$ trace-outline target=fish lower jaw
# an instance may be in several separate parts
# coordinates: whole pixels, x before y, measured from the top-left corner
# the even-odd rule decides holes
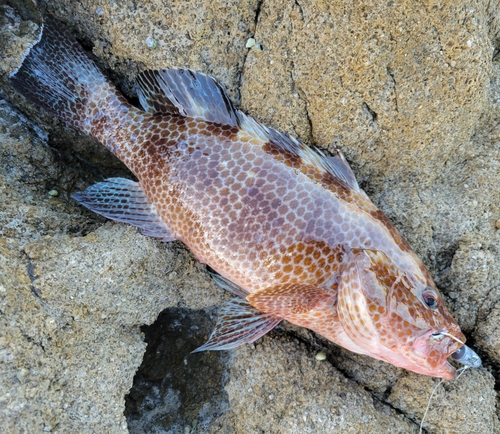
[[[411,361],[393,353],[389,355],[385,354],[382,357],[381,352],[377,354],[366,354],[372,357],[378,359],[404,369],[423,375],[441,378],[448,380],[453,380],[456,376],[456,369],[447,361],[439,367],[434,368],[424,365],[420,365],[415,361]]]
[[[451,380],[455,379],[456,375],[456,370],[447,360],[440,368],[434,369],[427,369],[423,367],[422,368],[413,366],[414,367],[400,366],[404,368],[423,375],[434,377],[441,378],[445,380]]]
[[[444,375],[440,375],[440,377],[447,380],[451,380],[455,379],[456,375],[456,369],[447,361],[446,361],[442,368],[442,374]]]
[[[337,344],[355,353],[371,357],[404,369],[423,375],[442,378],[448,380],[454,379],[456,375],[456,369],[447,361],[439,367],[433,368],[421,362],[417,359],[410,359],[392,349],[386,347],[374,339],[368,343],[359,342],[355,342],[345,333],[333,335],[316,330],[315,331],[321,334]],[[421,361],[425,361],[425,356],[422,355]],[[370,349],[367,351],[367,346]]]
[[[423,368],[413,366],[409,368],[407,366],[406,368],[418,374],[426,375],[432,377],[442,378],[445,380],[451,380],[455,379],[457,371],[453,365],[447,361],[439,368],[421,367]],[[404,366],[401,367],[405,368]]]

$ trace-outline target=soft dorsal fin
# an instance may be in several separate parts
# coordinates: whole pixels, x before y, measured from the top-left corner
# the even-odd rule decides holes
[[[219,84],[212,78],[203,73],[185,69],[163,69],[154,71],[145,71],[138,76],[141,103],[147,111],[158,111],[166,113],[173,113],[172,107],[176,108],[178,114],[186,117],[197,118],[207,121],[235,127],[239,124],[237,111]]]
[[[286,284],[273,286],[248,295],[247,298],[251,305],[263,312],[284,317],[293,317],[299,314],[307,313],[312,310],[336,298],[333,294],[323,289],[307,284],[295,284]]]

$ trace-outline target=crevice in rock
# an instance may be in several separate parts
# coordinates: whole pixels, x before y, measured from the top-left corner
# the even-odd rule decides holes
[[[250,50],[251,49],[245,48],[245,52],[241,66],[241,67],[237,75],[238,84],[237,89],[238,94],[237,97],[237,101],[241,104],[241,90],[243,83],[243,79],[245,68],[246,63]],[[256,33],[262,6],[264,0],[260,0],[257,5],[255,12],[253,35],[254,37]]]
[[[125,399],[126,403],[125,415],[127,419],[130,433],[155,432],[184,433],[188,426],[190,433],[203,432],[210,423],[228,410],[228,399],[224,387],[228,379],[228,366],[231,356],[230,352],[218,351],[210,351],[192,354],[191,351],[203,344],[213,328],[215,322],[208,311],[194,311],[183,308],[172,308],[162,312],[154,324],[142,328],[148,345],[141,365],[136,373],[132,387]]]
[[[31,290],[34,295],[38,298],[41,298],[41,294],[40,290],[35,287],[34,283],[35,281],[38,277],[35,273],[35,269],[36,267],[30,259],[28,257],[28,262],[26,266],[26,271],[29,278],[32,284],[31,285]]]
[[[446,273],[450,270],[453,262],[454,257],[459,248],[458,243],[452,243],[447,245],[438,239],[439,235],[435,228],[431,224],[432,234],[432,239],[434,246],[442,246],[436,250],[435,255],[435,259],[432,264],[435,270],[436,276],[440,276],[446,277]],[[446,282],[446,286],[449,286],[449,282]],[[444,282],[439,286],[444,286]]]
[[[40,348],[45,354],[46,350],[46,349],[41,340],[39,341],[37,341],[32,337],[28,335],[20,329],[19,329],[22,336],[29,342],[35,345]]]
[[[370,123],[375,124],[377,123],[378,114],[370,108],[366,102],[363,102],[362,106],[364,111],[365,111],[370,118]]]
[[[254,31],[255,33],[258,24],[262,7],[262,5],[264,2],[264,0],[260,0],[257,5],[256,11],[255,14],[255,18],[254,23],[255,21],[255,27]]]
[[[492,61],[497,61],[499,57],[500,51],[500,20],[497,12],[500,2],[488,0],[486,7],[487,16],[489,17],[487,24],[489,31],[489,35],[491,40],[494,47],[494,53],[493,51]]]
[[[295,1],[295,5],[298,7],[299,11],[300,14],[303,21],[305,21],[304,11],[303,11],[302,7],[298,1],[296,0]]]
[[[290,72],[291,92],[292,94],[296,93],[298,95],[304,106],[304,112],[308,125],[308,133],[307,138],[302,138],[309,143],[313,142],[313,126],[311,118],[308,109],[308,102],[305,94],[296,84],[295,78],[293,76],[295,69],[295,64],[292,57],[290,64]]]
[[[393,83],[393,87],[395,104],[395,111],[398,112],[399,112],[398,102],[397,83],[392,69],[388,66],[386,68],[387,73],[391,79]]]

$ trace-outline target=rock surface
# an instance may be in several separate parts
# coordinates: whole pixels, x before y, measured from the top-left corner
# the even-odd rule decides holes
[[[259,0],[208,2],[115,2],[48,0],[38,3],[13,1],[1,11],[0,48],[0,190],[0,427],[3,432],[277,432],[417,432],[435,381],[341,349],[308,331],[285,324],[254,344],[226,354],[188,354],[209,335],[215,319],[217,305],[230,296],[213,285],[204,268],[180,243],[165,244],[140,235],[135,229],[109,222],[78,207],[68,195],[106,177],[131,175],[101,146],[62,125],[12,91],[6,79],[36,35],[39,7],[60,19],[91,52],[102,69],[133,99],[132,77],[143,68],[185,66],[206,72],[220,80],[238,105],[260,121],[289,132],[314,145],[328,149],[339,145],[350,160],[361,184],[379,206],[393,220],[429,268],[470,343],[484,359],[484,366],[438,388],[423,427],[430,433],[499,432],[495,383],[500,367],[499,299],[500,295],[500,206],[500,33],[499,2],[368,2],[355,6],[349,2]],[[250,36],[264,49],[244,48]],[[141,364],[146,348],[143,334],[152,349]],[[323,362],[314,358],[320,350],[327,355]]]

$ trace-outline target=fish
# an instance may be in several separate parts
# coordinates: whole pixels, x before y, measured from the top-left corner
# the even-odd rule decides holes
[[[465,337],[450,313],[429,272],[397,229],[359,186],[352,170],[339,149],[332,156],[310,147],[288,134],[264,125],[235,107],[217,81],[204,73],[182,68],[144,71],[137,76],[137,90],[141,107],[133,106],[103,74],[66,29],[49,15],[41,26],[40,36],[25,54],[21,63],[8,77],[14,89],[67,124],[98,141],[124,163],[139,181],[111,177],[71,196],[83,206],[110,219],[139,228],[143,234],[167,242],[177,240],[183,242],[199,260],[215,271],[213,278],[218,285],[236,295],[222,306],[215,328],[207,342],[195,351],[232,349],[259,339],[284,320],[308,329],[349,350],[421,374],[450,380],[456,376],[456,369],[448,360],[449,356],[468,366],[480,366],[480,359],[465,343]]]

